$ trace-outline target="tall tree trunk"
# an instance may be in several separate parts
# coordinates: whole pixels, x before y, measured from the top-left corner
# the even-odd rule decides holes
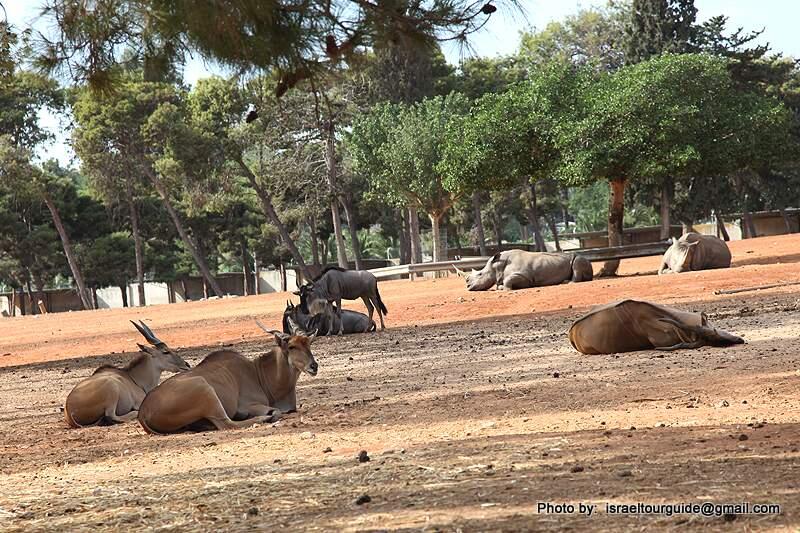
[[[566,186],[561,189],[562,202],[561,205],[562,217],[562,221],[567,232],[569,228],[569,214],[568,210],[569,194],[569,190]]]
[[[346,195],[341,196],[341,202],[344,209],[350,235],[353,255],[356,270],[363,270],[363,267],[360,243],[358,239],[358,235],[357,226],[353,210],[352,199]]]
[[[126,178],[126,198],[129,210],[129,216],[131,221],[132,235],[134,240],[135,258],[137,275],[138,293],[138,305],[142,307],[146,305],[145,293],[143,244],[139,226],[139,215],[135,203],[133,193],[133,189],[130,178]]]
[[[47,312],[46,300],[46,296],[44,286],[44,282],[41,275],[34,275],[34,281],[36,289],[37,299],[36,304],[38,308],[40,300],[45,307],[45,311],[40,308],[41,313]]]
[[[419,217],[417,207],[409,207],[408,210],[409,224],[411,247],[411,264],[417,264],[422,263],[422,249],[419,225]]]
[[[121,291],[123,308],[125,308],[129,307],[128,297],[127,284],[122,284],[118,286]]]
[[[537,251],[542,252],[546,252],[546,246],[542,236],[541,227],[539,220],[538,203],[536,189],[536,182],[529,182],[529,189],[530,193],[529,200],[529,209],[532,227],[534,235],[534,239]]]
[[[31,312],[32,315],[38,315],[38,308],[35,301],[31,282],[29,277],[26,283],[27,290],[28,294],[28,299],[30,300]]]
[[[432,225],[432,242],[433,250],[432,254],[434,263],[435,262],[443,261],[442,254],[442,247],[440,231],[440,225],[442,214],[440,213],[433,213],[428,215]]]
[[[725,226],[724,220],[717,210],[715,211],[715,215],[718,234],[722,237],[724,241],[730,241],[730,237]]]
[[[172,205],[169,196],[163,183],[157,175],[155,171],[148,167],[147,172],[149,178],[161,198],[163,204],[180,236],[193,258],[204,279],[208,284],[217,296],[222,297],[224,294],[222,289],[212,274],[204,256],[199,252],[196,244],[192,239],[186,230],[178,214]]]
[[[745,209],[743,215],[744,223],[745,227],[744,238],[754,238],[757,236],[755,227],[751,212],[747,209]]]
[[[26,316],[26,299],[24,289],[21,285],[17,290],[17,301],[19,302],[20,316]]]
[[[399,252],[400,264],[408,264],[410,256],[410,242],[408,238],[407,210],[399,209],[395,211],[396,218],[399,222]]]
[[[76,258],[73,252],[70,241],[62,222],[60,215],[56,206],[49,194],[46,191],[43,196],[44,201],[50,212],[58,233],[72,274],[78,288],[79,295],[84,309],[90,310],[94,308],[88,294],[86,286]]]
[[[11,293],[10,308],[9,313],[11,317],[15,317],[16,315],[17,301],[17,290],[14,288],[12,288]]]
[[[608,181],[610,187],[608,214],[608,243],[610,247],[619,246],[623,245],[624,201],[624,193],[626,181],[622,179]],[[616,275],[620,261],[617,259],[606,261],[598,275],[601,276],[612,276]]]
[[[259,261],[257,256],[254,252],[253,256],[254,270],[254,292],[257,296],[261,294],[260,283],[260,270],[261,270]]]
[[[671,179],[667,178],[662,185],[661,192],[660,212],[661,226],[661,231],[660,238],[663,240],[669,239],[671,231],[670,209],[673,193],[673,183]]]
[[[317,267],[320,266],[319,244],[317,232],[316,217],[312,214],[309,218],[310,242],[312,255],[312,259],[313,265]]]
[[[789,234],[789,233],[793,233],[793,229],[791,223],[791,222],[785,209],[781,208],[779,211],[783,220],[786,229],[786,233]]]
[[[463,254],[462,244],[460,240],[460,233],[461,227],[458,225],[452,225],[453,230],[453,234],[456,246],[457,253],[460,257]]]
[[[259,198],[264,213],[268,220],[277,228],[283,243],[289,251],[293,259],[303,273],[306,278],[311,279],[312,277],[303,259],[288,230],[278,216],[272,201],[272,196],[259,184],[255,175],[243,161],[242,159],[237,159],[237,163]]]
[[[241,254],[243,269],[243,285],[244,295],[247,296],[253,293],[251,289],[252,275],[250,260],[246,239],[241,238],[240,242]]]
[[[480,193],[476,191],[472,196],[473,211],[475,220],[477,237],[479,250],[480,255],[484,257],[488,255],[484,229],[481,213],[481,206]]]
[[[335,240],[337,251],[337,262],[339,267],[346,268],[348,267],[348,261],[346,251],[346,247],[342,232],[341,221],[339,210],[338,201],[335,197],[331,197],[331,202],[330,206]]]
[[[498,208],[496,206],[492,212],[493,218],[493,227],[495,234],[495,240],[497,244],[497,250],[498,252],[502,250],[503,232],[503,228],[502,217]]]
[[[338,194],[335,136],[335,126],[332,121],[328,121],[324,127],[324,131],[326,144],[325,149],[326,176],[331,193],[330,207],[334,234],[337,247],[337,255],[338,267],[347,268],[348,264],[344,238],[343,236],[337,198]]]
[[[560,246],[560,242],[557,227],[555,220],[552,216],[548,216],[544,218],[546,218],[554,240],[554,244],[557,251],[562,251]]]

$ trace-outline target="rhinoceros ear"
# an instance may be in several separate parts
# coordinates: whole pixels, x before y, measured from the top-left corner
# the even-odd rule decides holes
[[[501,253],[499,252],[492,257],[491,261],[492,263],[496,262],[500,259]]]

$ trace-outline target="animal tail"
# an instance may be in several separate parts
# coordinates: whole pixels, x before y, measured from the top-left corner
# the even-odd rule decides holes
[[[67,404],[64,407],[64,413],[66,422],[69,427],[74,428],[80,428],[83,427],[75,422],[75,421],[70,414]]]
[[[70,413],[67,405],[65,403],[64,410],[65,420],[69,427],[75,429],[96,426],[100,424],[104,419],[104,415],[94,422],[89,424],[80,424],[76,421],[74,419]]]
[[[377,301],[379,308],[381,311],[383,315],[388,315],[388,311],[385,305],[382,301],[382,300],[378,289],[376,285],[376,293]]]
[[[144,419],[140,414],[137,418],[137,419],[141,426],[145,431],[147,433],[151,435],[164,435],[164,433],[161,433],[156,431],[149,427]]]

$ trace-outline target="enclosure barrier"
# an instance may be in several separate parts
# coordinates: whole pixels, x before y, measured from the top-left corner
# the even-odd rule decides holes
[[[430,272],[453,272],[455,267],[461,270],[469,271],[474,268],[479,269],[485,265],[489,257],[476,257],[458,260],[399,265],[369,270],[380,280],[393,278],[399,276],[408,275],[413,282],[414,277]],[[618,259],[625,259],[661,255],[669,248],[669,241],[635,244],[611,247],[568,251],[586,258],[592,262],[597,262]]]

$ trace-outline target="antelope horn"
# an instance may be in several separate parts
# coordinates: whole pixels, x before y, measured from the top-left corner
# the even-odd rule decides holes
[[[288,338],[288,336],[282,332],[275,330],[271,330],[268,328],[257,319],[255,321],[259,328],[268,334],[274,335],[283,338]],[[291,326],[292,318],[288,316],[290,323],[290,328]]]
[[[140,320],[138,324],[131,320],[131,322],[134,326],[145,338],[148,342],[154,346],[159,348],[166,345],[164,342],[160,340],[144,322]]]

